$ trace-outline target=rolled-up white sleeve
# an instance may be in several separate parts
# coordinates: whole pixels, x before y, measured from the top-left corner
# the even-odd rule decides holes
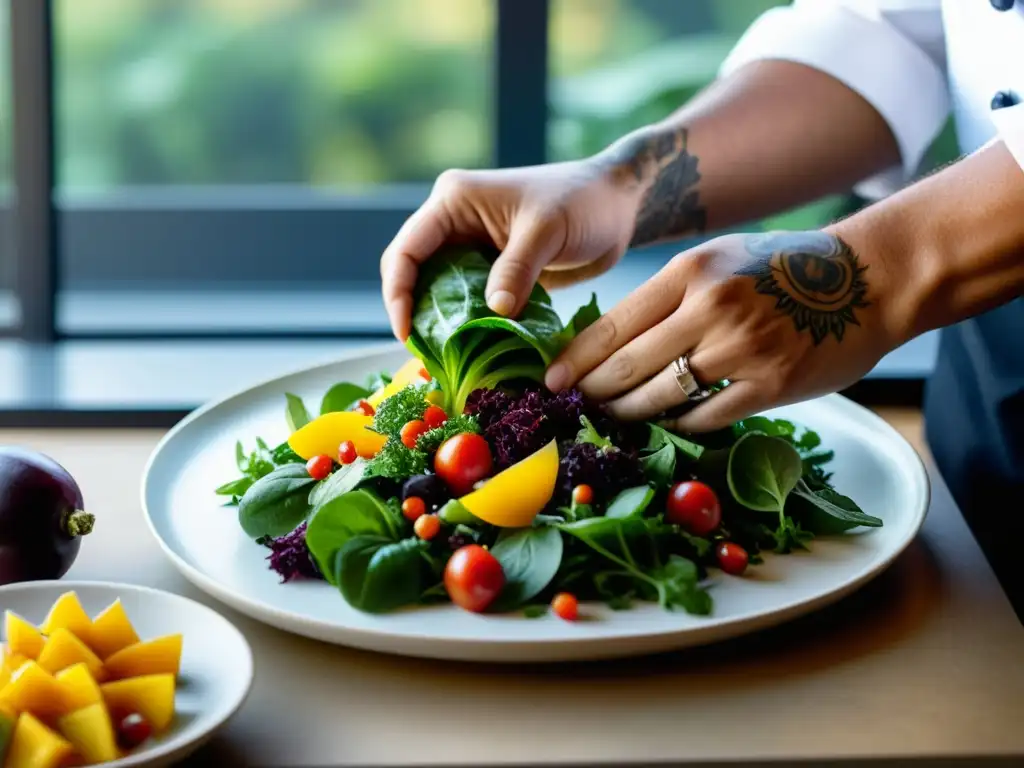
[[[1018,164],[1024,171],[1024,103],[991,111],[991,118],[998,132],[998,138],[1003,141]]]
[[[791,5],[772,9],[761,15],[746,32],[723,63],[719,74],[726,75],[755,60],[780,59],[804,64],[829,74],[859,94],[874,107],[888,124],[899,147],[902,164],[860,184],[873,196],[890,191],[910,181],[918,170],[924,155],[944,125],[951,108],[945,72],[930,55],[867,3],[845,3],[840,0],[796,0]]]

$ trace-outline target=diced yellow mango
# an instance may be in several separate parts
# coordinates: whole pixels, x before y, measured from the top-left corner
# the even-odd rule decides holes
[[[306,460],[317,455],[326,455],[336,460],[340,444],[348,439],[352,441],[359,456],[370,458],[380,451],[386,442],[386,437],[370,430],[374,418],[358,412],[332,412],[320,416],[293,433],[288,440],[289,445],[296,454]]]
[[[124,609],[120,599],[118,599],[95,618],[92,623],[90,644],[93,650],[101,659],[105,659],[111,655],[131,645],[138,643],[140,640]]]
[[[0,692],[0,707],[16,713],[30,712],[44,720],[60,716],[66,711],[63,689],[53,676],[46,671],[35,661],[28,661],[13,675],[10,681]]]
[[[57,630],[62,628],[66,629],[86,644],[90,643],[91,620],[83,608],[75,592],[71,591],[60,596],[51,608],[50,612],[40,628],[43,634],[49,636],[54,634]]]
[[[63,689],[65,712],[74,712],[104,701],[99,686],[87,666],[84,662],[65,668],[54,677]]]
[[[5,614],[5,632],[6,644],[11,653],[20,655],[30,659],[36,659],[41,651],[45,642],[45,639],[39,629],[9,609]]]
[[[113,726],[110,715],[104,704],[100,702],[76,711],[59,719],[57,725],[60,732],[72,745],[77,754],[88,764],[96,764],[116,760],[120,757]]]
[[[475,516],[486,522],[499,527],[525,527],[531,525],[533,520],[549,502],[554,492],[559,468],[559,456],[556,441],[551,441],[545,446],[521,461],[486,481],[482,487],[460,498],[459,502]]]
[[[110,680],[116,680],[146,675],[167,674],[178,675],[183,641],[182,635],[177,634],[134,644],[114,654],[106,660],[104,665]]]
[[[43,649],[38,658],[39,665],[48,672],[55,674],[73,665],[80,663],[85,663],[94,679],[101,682],[106,679],[103,662],[87,647],[85,643],[65,628],[59,628],[47,640]]]
[[[28,712],[22,712],[18,718],[4,764],[5,768],[57,768],[65,764],[73,756],[74,748],[69,742],[50,729],[32,714]]]
[[[423,364],[419,359],[414,357],[407,361],[395,372],[391,382],[368,397],[367,401],[375,408],[384,400],[412,383],[422,383],[430,380],[429,375],[425,378],[422,374],[424,369]]]
[[[171,674],[158,674],[129,678],[105,684],[99,687],[108,708],[114,717],[122,717],[136,712],[146,719],[157,733],[161,732],[169,728],[173,720],[175,711],[175,677]]]
[[[21,666],[26,663],[29,659],[19,654],[12,653],[6,646],[0,643],[0,690],[6,685]]]

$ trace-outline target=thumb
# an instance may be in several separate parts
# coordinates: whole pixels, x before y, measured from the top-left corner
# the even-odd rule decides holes
[[[517,219],[513,224],[508,243],[492,267],[486,287],[485,294],[489,308],[500,315],[514,317],[521,311],[539,278],[541,271],[564,249],[566,238],[564,224],[549,218],[532,217]]]

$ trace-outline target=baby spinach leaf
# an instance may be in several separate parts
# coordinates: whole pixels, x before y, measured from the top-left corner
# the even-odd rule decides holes
[[[374,536],[390,540],[395,539],[392,518],[385,502],[369,490],[361,489],[338,496],[320,506],[311,517],[306,532],[306,543],[321,573],[335,586],[335,556],[347,541],[357,536]]]
[[[563,543],[561,534],[557,528],[548,526],[503,530],[490,551],[502,566],[506,581],[504,588],[494,604],[494,610],[500,611],[509,610],[525,603],[545,589],[555,576],[560,566],[563,552]]]
[[[360,534],[346,541],[335,555],[334,581],[345,600],[355,609],[370,613],[383,613],[418,601],[423,591],[423,561],[421,555],[428,543],[413,537],[394,542],[384,537]]]
[[[676,466],[676,448],[668,442],[650,454],[640,457],[639,462],[646,479],[656,487],[661,488],[667,488],[672,485]]]
[[[286,464],[297,463],[305,464],[305,461],[293,451],[290,445],[285,441],[274,448],[271,454],[271,459],[274,464],[278,466],[282,466]]]
[[[365,399],[371,394],[371,390],[349,382],[341,382],[333,386],[326,392],[321,401],[320,410],[321,415],[332,412],[343,412],[348,410],[361,399]]]
[[[736,501],[753,510],[778,512],[781,516],[787,497],[796,485],[802,475],[802,462],[796,450],[785,440],[755,432],[743,434],[730,451],[727,472],[728,485]]]
[[[310,415],[304,403],[301,398],[291,393],[286,393],[286,421],[291,432],[294,432],[307,424],[311,421]]]
[[[368,464],[362,457],[358,457],[354,462],[341,466],[325,479],[317,484],[310,493],[309,503],[314,510],[326,503],[355,489],[365,477]]]
[[[609,504],[604,515],[609,518],[640,518],[653,499],[655,494],[654,489],[647,485],[627,489],[619,493]]]
[[[559,340],[562,346],[565,346],[584,330],[595,322],[600,318],[601,314],[598,304],[596,294],[592,293],[590,301],[585,305],[579,308],[559,336]]]
[[[221,485],[214,491],[218,495],[225,495],[239,497],[243,496],[248,489],[256,482],[251,477],[242,477]]]
[[[311,510],[308,500],[311,486],[315,483],[303,465],[291,464],[276,469],[253,484],[241,498],[238,509],[239,523],[247,535],[254,539],[264,536],[281,537],[296,529],[307,517]]]

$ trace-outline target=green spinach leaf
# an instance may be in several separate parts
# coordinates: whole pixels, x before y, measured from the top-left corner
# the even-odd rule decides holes
[[[347,540],[335,554],[334,581],[346,602],[358,610],[370,613],[381,613],[418,602],[424,587],[424,562],[421,555],[428,543],[413,537],[396,542],[380,536],[360,535]]]
[[[368,397],[373,391],[350,382],[341,382],[333,386],[326,392],[321,401],[320,410],[321,415],[332,412],[343,412],[348,410],[360,400]]]
[[[773,511],[782,516],[786,499],[800,479],[803,469],[801,459],[794,447],[782,439],[755,432],[743,434],[730,451],[727,472],[728,484],[734,498],[742,505],[757,511]]]
[[[310,493],[309,504],[315,509],[336,498],[356,489],[366,476],[368,462],[359,456],[354,462],[341,466],[325,479],[317,484]]]
[[[598,305],[596,294],[592,293],[590,301],[578,309],[559,337],[560,345],[564,347],[584,330],[598,320],[602,314]]]
[[[493,610],[499,611],[510,610],[524,604],[545,589],[555,576],[560,566],[563,552],[563,537],[557,528],[550,526],[541,526],[528,528],[503,530],[490,551],[502,566],[506,581],[505,586],[493,606]]]
[[[395,528],[393,517],[384,501],[371,491],[360,489],[336,497],[320,506],[310,519],[306,532],[306,543],[318,567],[327,580],[336,586],[335,575],[335,556],[347,541],[357,536],[373,536],[391,541],[397,538],[398,532]]]
[[[829,488],[812,491],[802,479],[795,488],[792,497],[792,515],[798,519],[805,530],[821,535],[837,534],[859,526],[872,527],[880,527],[884,524],[880,518],[864,513],[853,500]]]
[[[302,399],[296,395],[290,393],[286,393],[286,421],[291,432],[294,432],[306,425],[311,421],[311,417]]]
[[[642,456],[639,460],[645,478],[657,488],[668,488],[673,483],[676,466],[676,448],[672,445],[667,443],[648,455]]]
[[[645,451],[658,451],[666,445],[672,445],[689,458],[693,460],[699,460],[704,452],[704,447],[698,444],[683,438],[659,426],[649,423],[649,438]]]
[[[303,465],[291,464],[276,469],[253,484],[240,500],[238,509],[239,523],[247,535],[254,539],[266,536],[277,538],[288,534],[300,525],[308,516],[311,510],[308,500],[311,488],[315,482],[310,476]]]
[[[653,499],[656,492],[648,484],[624,490],[617,495],[609,504],[604,515],[609,518],[640,518]]]

